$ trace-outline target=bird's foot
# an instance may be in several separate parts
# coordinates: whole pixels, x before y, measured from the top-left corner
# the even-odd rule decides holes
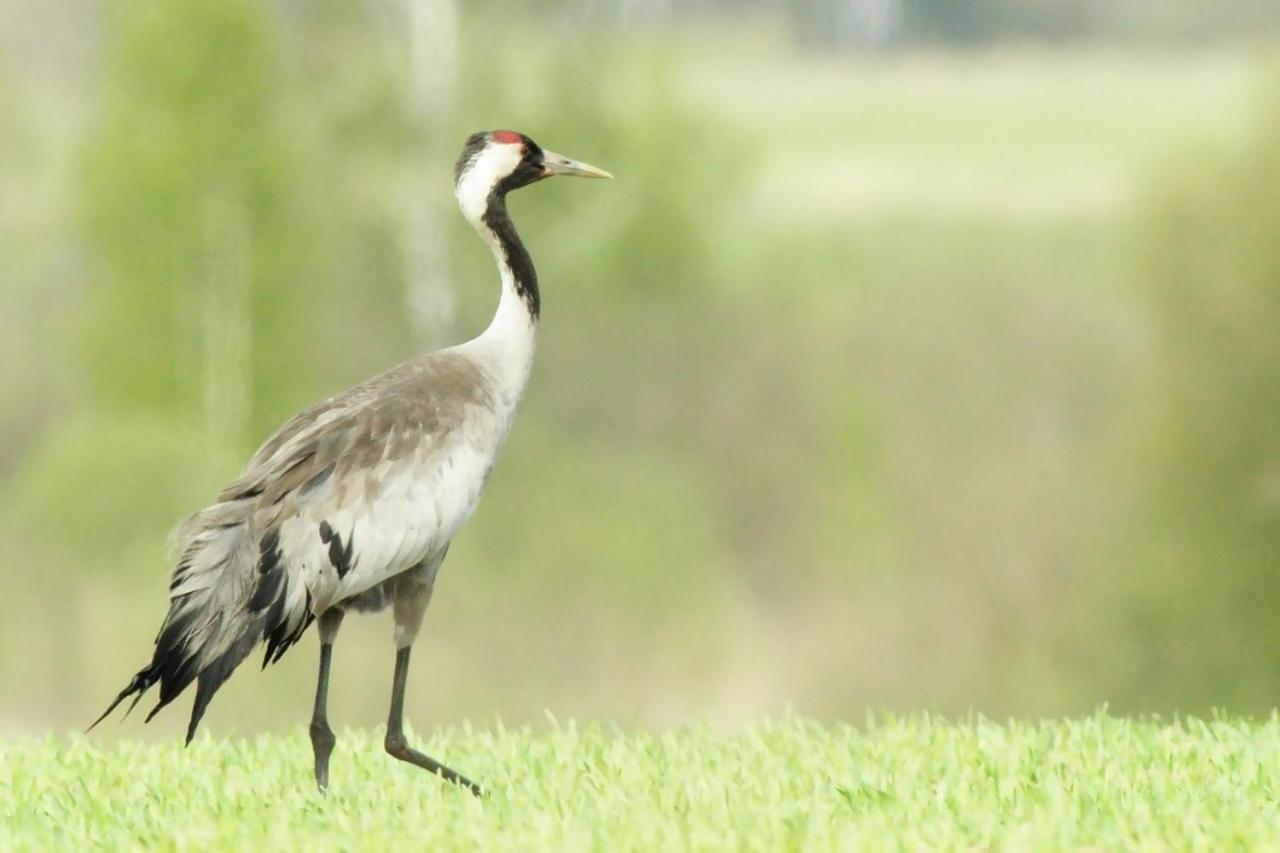
[[[469,790],[474,796],[483,798],[488,796],[486,790],[462,774],[426,755],[409,747],[403,735],[389,734],[385,741],[385,748],[388,753],[399,760],[415,765],[436,775],[448,782]]]

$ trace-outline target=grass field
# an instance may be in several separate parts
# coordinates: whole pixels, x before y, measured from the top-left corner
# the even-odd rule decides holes
[[[218,741],[203,737],[185,751],[176,743],[145,745],[121,741],[105,748],[81,737],[0,742],[0,849],[575,849],[1081,849],[1256,849],[1280,842],[1280,720],[1137,721],[1098,715],[1083,720],[999,724],[979,719],[954,724],[930,717],[878,720],[865,727],[827,727],[795,718],[730,735],[697,728],[654,734],[560,725],[548,731],[454,728],[432,734],[425,748],[486,783],[492,795],[481,801],[383,755],[377,732],[341,732],[329,796],[317,795],[310,781],[310,746],[302,730],[290,736]]]

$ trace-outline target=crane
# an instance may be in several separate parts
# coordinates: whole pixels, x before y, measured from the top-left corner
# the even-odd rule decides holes
[[[545,150],[521,132],[497,130],[472,134],[465,143],[454,170],[456,198],[464,216],[493,251],[501,281],[500,301],[489,327],[470,341],[414,358],[297,414],[270,436],[212,505],[194,514],[178,527],[167,615],[158,634],[151,661],[137,672],[90,729],[132,695],[131,710],[152,686],[159,684],[159,701],[145,719],[149,721],[195,680],[197,686],[185,739],[189,744],[213,695],[257,644],[266,643],[263,667],[280,659],[315,620],[320,640],[319,672],[310,728],[316,784],[322,792],[329,784],[329,760],[336,740],[326,715],[332,647],[346,612],[392,609],[396,655],[385,741],[386,752],[480,795],[484,791],[472,780],[408,745],[403,729],[404,693],[411,651],[449,545],[477,505],[488,476],[507,435],[530,374],[541,307],[536,271],[507,211],[507,193],[554,175],[612,178],[608,172]]]

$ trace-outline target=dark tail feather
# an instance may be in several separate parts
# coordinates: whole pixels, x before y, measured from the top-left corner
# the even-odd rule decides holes
[[[251,650],[262,639],[262,631],[260,627],[241,635],[230,648],[204,668],[198,676],[197,689],[184,742],[189,745],[206,710],[215,693],[226,681],[235,669],[248,655]]]
[[[192,681],[197,681],[197,689],[185,740],[190,743],[213,696],[250,652],[263,638],[263,621],[259,618],[245,620],[239,634],[226,651],[204,666],[199,665],[198,651],[190,648],[183,630],[170,630],[170,624],[161,633],[152,663],[136,675],[99,718],[90,726],[89,731],[113,711],[122,701],[132,695],[133,701],[128,710],[132,711],[147,690],[158,682],[160,687],[159,701],[148,713],[144,722],[150,722],[158,712],[179,696]]]
[[[264,671],[269,664],[275,664],[292,645],[296,643],[315,619],[312,609],[312,598],[309,591],[305,591],[305,604],[303,618],[289,617],[283,614],[284,595],[280,596],[268,616],[268,625],[275,625],[274,629],[269,631],[262,666]]]
[[[86,733],[93,730],[100,723],[123,701],[132,695],[133,700],[125,712],[125,716],[132,712],[144,694],[155,682],[157,677],[154,672],[152,667],[148,666],[137,673],[100,716],[87,727]]]
[[[146,717],[147,722],[183,692],[192,681],[199,681],[185,738],[189,744],[213,696],[258,642],[268,641],[267,659],[276,660],[301,634],[312,620],[310,596],[293,602],[291,613],[288,604],[289,580],[282,563],[277,529],[267,530],[254,550],[249,539],[222,541],[228,537],[247,537],[244,526],[212,526],[213,533],[191,545],[176,569],[172,589],[180,589],[185,582],[192,590],[175,596],[158,637],[151,664],[137,674],[90,729],[132,694],[135,704],[146,690],[159,683],[159,701]],[[246,599],[241,596],[241,581],[250,574],[256,578]],[[191,584],[190,579],[213,575],[213,582]]]
[[[243,617],[235,622],[239,626],[228,648],[200,669],[198,684],[186,735],[186,743],[190,743],[207,708],[214,695],[258,643],[281,630],[281,621],[285,619],[285,602],[288,590],[288,579],[281,563],[277,529],[272,529],[261,539],[258,569],[258,579],[251,597],[245,606]]]
[[[134,696],[125,713],[126,716],[132,712],[147,691],[158,682],[160,687],[159,703],[148,712],[144,722],[150,722],[160,710],[174,700],[196,676],[198,663],[194,653],[186,649],[184,632],[187,624],[185,620],[174,620],[171,615],[157,639],[156,649],[151,664],[138,672],[110,704],[104,713],[86,729],[86,733],[94,728],[128,697]]]

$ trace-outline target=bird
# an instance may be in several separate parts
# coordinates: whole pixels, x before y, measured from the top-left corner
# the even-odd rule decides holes
[[[175,531],[167,614],[157,635],[151,661],[134,675],[90,729],[131,696],[130,712],[149,689],[159,684],[159,698],[147,722],[195,681],[196,690],[185,738],[189,745],[214,694],[257,645],[266,644],[262,667],[275,662],[316,622],[320,645],[318,677],[310,727],[316,785],[323,793],[329,786],[329,762],[336,740],[326,715],[332,648],[346,612],[392,611],[395,664],[384,746],[389,754],[482,796],[485,791],[471,779],[410,746],[403,731],[404,694],[411,651],[451,542],[476,508],[530,377],[541,308],[537,272],[507,210],[508,193],[553,176],[612,178],[608,172],[542,148],[528,136],[510,129],[470,134],[454,167],[455,196],[464,217],[493,251],[501,283],[498,307],[485,331],[464,343],[418,356],[298,413],[273,432],[210,506],[185,519]]]

